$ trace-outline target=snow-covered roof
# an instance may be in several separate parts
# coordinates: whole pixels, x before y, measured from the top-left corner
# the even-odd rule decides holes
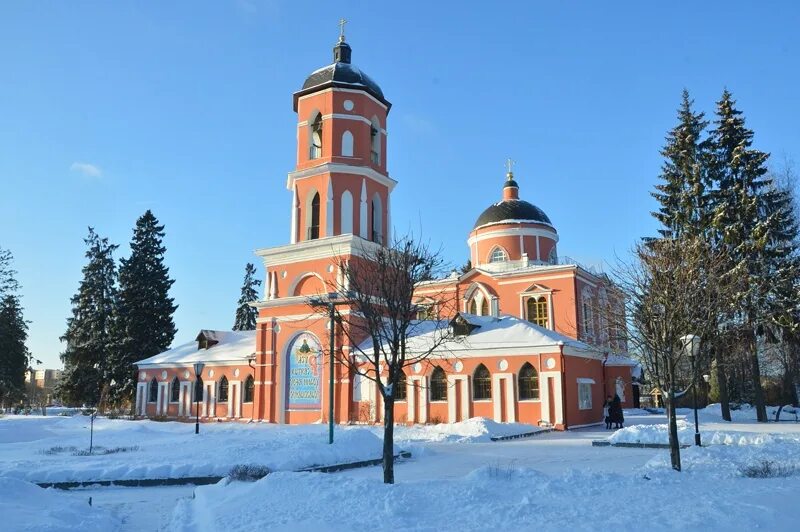
[[[190,364],[196,362],[212,363],[225,362],[245,361],[252,356],[255,350],[256,336],[256,331],[221,331],[203,330],[202,335],[211,334],[218,343],[207,349],[198,349],[198,342],[194,340],[183,344],[146,359],[136,362],[136,366]]]
[[[512,316],[491,317],[460,313],[461,317],[471,325],[475,327],[469,335],[452,338],[445,341],[436,349],[435,354],[446,356],[451,353],[455,356],[483,356],[497,354],[549,353],[558,352],[563,344],[565,354],[601,359],[602,353],[589,345],[551,330]],[[407,344],[410,353],[423,353],[441,340],[443,332],[447,330],[448,322],[438,322],[434,320],[414,321]],[[368,353],[372,351],[372,340],[367,340],[358,346],[361,351]]]
[[[626,366],[631,367],[631,376],[635,378],[641,378],[643,370],[640,362],[634,359],[618,354],[609,354],[605,362],[606,366]]]

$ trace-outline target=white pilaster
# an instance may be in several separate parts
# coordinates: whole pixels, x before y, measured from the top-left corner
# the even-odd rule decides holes
[[[425,423],[427,419],[428,393],[427,382],[427,376],[409,376],[406,381],[412,386],[409,391],[412,392],[407,396],[408,414],[408,420],[413,423]],[[419,399],[419,407],[417,404]]]
[[[361,238],[368,239],[368,218],[366,183],[366,178],[362,179],[362,184],[360,196],[360,218],[359,235]]]
[[[293,188],[293,193],[291,215],[291,226],[290,243],[294,244],[297,240],[297,234],[298,212],[298,197],[296,184]]]
[[[137,410],[136,410],[139,415],[146,415],[147,395],[147,383],[138,382],[137,385],[136,402],[137,400]]]
[[[493,408],[494,420],[498,422],[502,422],[502,402],[505,401],[506,419],[507,422],[516,422],[514,383],[514,375],[510,373],[497,373],[492,375],[492,386]],[[505,394],[501,397],[501,381],[505,381]]]
[[[156,416],[161,415],[162,407],[162,399],[163,395],[162,392],[163,388],[162,383],[158,383],[157,390],[156,410],[155,414],[158,415]]]
[[[386,232],[386,240],[385,245],[390,246],[391,244],[391,232],[392,228],[391,219],[390,194],[391,193],[387,193],[387,204],[386,209],[387,213]]]
[[[541,412],[542,420],[554,425],[563,423],[563,411],[561,381],[561,374],[557,371],[540,372],[541,402]],[[555,406],[554,410],[555,414],[555,420],[550,420],[550,392],[549,388],[550,378],[552,378],[553,386],[552,396],[554,400]]]
[[[329,174],[328,183],[326,207],[326,224],[324,236],[334,236],[334,207],[332,183],[332,178]]]
[[[453,423],[457,422],[457,408],[460,406],[460,413],[461,421],[467,420],[469,416],[470,399],[468,393],[468,379],[467,375],[447,375],[448,386],[452,393],[448,393],[448,422]],[[460,397],[460,405],[455,404],[458,396]],[[457,395],[456,390],[460,391]]]

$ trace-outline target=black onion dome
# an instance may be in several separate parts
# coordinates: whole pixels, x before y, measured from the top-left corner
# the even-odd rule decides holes
[[[305,79],[301,90],[294,94],[295,109],[299,97],[327,87],[334,87],[362,89],[390,108],[391,104],[387,101],[379,85],[365,73],[350,63],[351,47],[345,42],[341,41],[334,48],[334,63],[313,72]]]
[[[552,226],[550,219],[541,209],[524,200],[513,199],[499,202],[488,207],[478,218],[474,226],[474,229],[484,225],[506,221],[521,221],[525,222],[546,224]]]

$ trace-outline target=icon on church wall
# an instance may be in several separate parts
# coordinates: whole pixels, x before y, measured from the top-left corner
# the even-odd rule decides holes
[[[287,351],[287,369],[286,373],[287,399],[287,409],[308,410],[321,408],[321,380],[320,376],[322,349],[316,337],[309,333],[301,333],[291,343]]]

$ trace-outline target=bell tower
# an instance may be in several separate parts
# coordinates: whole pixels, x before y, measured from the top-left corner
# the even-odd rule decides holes
[[[293,107],[298,116],[296,168],[288,174],[287,187],[292,193],[290,243],[295,243],[340,235],[351,234],[381,244],[387,243],[390,237],[390,194],[396,183],[387,173],[387,118],[391,105],[376,82],[351,63],[352,49],[345,39],[342,20],[339,39],[333,49],[333,62],[311,73],[300,90],[293,94]]]

